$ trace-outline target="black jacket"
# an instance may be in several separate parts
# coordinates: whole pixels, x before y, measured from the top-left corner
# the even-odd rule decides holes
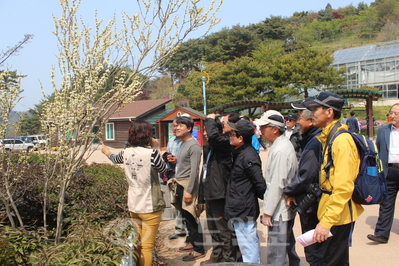
[[[293,129],[293,132],[291,136],[290,137],[290,141],[292,144],[296,153],[296,156],[298,160],[298,162],[300,158],[302,153],[303,147],[302,148],[300,144],[301,140],[301,136],[298,124],[296,124]]]
[[[256,220],[260,213],[258,199],[263,199],[266,188],[266,183],[262,173],[260,157],[250,143],[247,143],[233,151],[233,167],[227,187],[226,195],[225,218],[229,220],[234,218],[244,222],[251,220]]]
[[[319,175],[319,158],[321,158],[321,144],[315,136],[321,132],[321,128],[313,127],[307,131],[303,134],[300,142],[301,148],[303,151],[300,161],[299,160],[298,174],[289,185],[284,188],[284,194],[290,196],[295,196],[298,204],[300,204],[306,196],[308,194],[307,191],[309,187],[312,183],[317,183]],[[309,213],[317,213],[317,207],[318,201],[306,212]]]
[[[211,200],[221,199],[225,198],[227,183],[230,175],[232,164],[232,154],[233,148],[230,144],[230,139],[224,134],[219,133],[214,119],[206,118],[205,123],[205,129],[207,133],[209,146],[212,150],[207,167],[207,172],[205,180],[203,182],[204,196],[204,200],[208,201]],[[204,163],[205,163],[209,152],[209,148],[204,147]]]

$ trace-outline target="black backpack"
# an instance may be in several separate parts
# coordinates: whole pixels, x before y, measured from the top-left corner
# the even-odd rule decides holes
[[[329,178],[329,170],[333,162],[331,148],[334,140],[340,133],[349,133],[354,140],[358,149],[361,161],[360,163],[358,176],[355,181],[355,186],[352,198],[353,201],[359,204],[369,205],[374,204],[379,204],[387,195],[387,188],[384,175],[382,171],[383,169],[381,160],[378,157],[378,153],[376,145],[369,139],[361,135],[353,133],[347,130],[340,130],[335,133],[328,145],[328,160],[326,165],[324,168],[326,172],[326,177]]]

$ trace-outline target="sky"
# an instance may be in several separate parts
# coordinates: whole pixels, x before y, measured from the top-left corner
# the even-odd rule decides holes
[[[53,15],[58,16],[62,10],[58,0],[0,0],[0,16],[2,23],[0,30],[0,51],[5,51],[22,40],[25,34],[33,34],[34,36],[17,55],[9,58],[4,65],[0,66],[0,70],[16,70],[18,74],[27,75],[21,82],[21,88],[25,91],[21,94],[22,99],[16,106],[15,111],[26,111],[32,108],[42,100],[41,83],[46,94],[51,94],[52,90],[50,74],[53,67],[57,66],[57,57],[58,52],[56,39],[53,33],[54,27]],[[225,0],[218,15],[222,21],[213,28],[211,32],[216,32],[224,28],[230,28],[236,25],[245,26],[258,23],[271,16],[290,17],[294,12],[309,11],[318,11],[324,9],[329,2],[334,9],[351,5],[357,6],[360,1],[369,4],[375,1],[369,0],[357,1],[339,0],[308,0],[304,1],[296,0]],[[120,18],[123,11],[133,14],[137,13],[136,0],[82,0],[79,13],[84,20],[89,22],[93,21],[95,9],[98,11],[98,17],[108,21],[114,13]],[[203,31],[197,30],[187,37],[191,39],[203,36]]]

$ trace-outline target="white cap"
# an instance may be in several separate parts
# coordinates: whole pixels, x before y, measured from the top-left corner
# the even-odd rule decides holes
[[[275,110],[269,110],[262,114],[261,118],[253,122],[257,125],[260,126],[271,124],[281,127],[283,127],[285,126],[284,119],[283,115],[279,112]]]
[[[177,117],[181,117],[179,116],[183,117],[187,117],[191,118],[192,117],[188,114],[186,113],[181,114],[183,113],[179,112],[177,113]]]

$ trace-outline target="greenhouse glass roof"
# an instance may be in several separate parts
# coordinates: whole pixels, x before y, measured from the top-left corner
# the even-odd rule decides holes
[[[334,54],[334,60],[333,65],[337,65],[342,64],[369,60],[389,58],[399,56],[399,40],[387,42],[371,45],[352,48],[341,50],[336,51]]]

